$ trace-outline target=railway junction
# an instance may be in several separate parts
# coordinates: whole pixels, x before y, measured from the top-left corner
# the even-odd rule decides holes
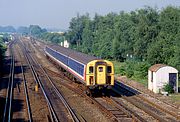
[[[133,84],[127,83],[127,79],[120,78],[115,80],[114,85],[111,90],[109,90],[107,94],[94,94],[93,96],[89,96],[84,92],[86,88],[83,84],[79,83],[70,75],[46,57],[45,50],[46,44],[37,40],[33,40],[26,37],[15,35],[15,39],[8,46],[6,61],[6,66],[4,69],[4,75],[1,79],[0,86],[0,121],[6,122],[15,121],[24,121],[57,122],[61,121],[62,122],[100,122],[125,122],[123,121],[132,122],[151,122],[176,122],[180,121],[180,105],[165,101],[162,101],[159,97],[140,88],[134,88]]]

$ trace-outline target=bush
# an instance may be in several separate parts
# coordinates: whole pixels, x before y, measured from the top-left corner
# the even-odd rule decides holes
[[[119,71],[119,74],[123,76],[124,75],[126,75],[126,71],[124,66],[121,66],[118,71]]]
[[[134,68],[135,64],[134,66],[135,62],[133,61],[126,61],[125,64],[126,62],[125,66],[125,70],[127,77],[131,78],[134,74]]]
[[[126,74],[128,78],[131,78],[134,74],[133,70],[130,69],[126,71]]]
[[[174,91],[172,86],[168,84],[164,85],[164,86],[163,90],[169,93],[173,93]]]
[[[148,73],[148,69],[150,66],[150,64],[146,62],[136,62],[134,66],[134,77],[142,79],[147,78]]]

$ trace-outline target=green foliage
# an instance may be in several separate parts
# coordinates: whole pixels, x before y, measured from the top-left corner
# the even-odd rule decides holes
[[[150,66],[150,64],[146,62],[137,62],[134,66],[134,76],[135,78],[139,78],[140,80],[140,78],[145,79],[146,78],[147,80],[148,70]]]
[[[124,62],[112,61],[114,65],[115,70],[114,68],[115,72],[115,74],[118,74],[125,75],[125,71],[124,66],[125,63]]]
[[[64,36],[60,34],[56,33],[50,33],[46,32],[46,33],[41,34],[40,38],[44,40],[48,41],[52,43],[56,43],[57,44],[63,41],[64,41]]]
[[[119,68],[119,72],[118,73],[122,75],[127,75],[127,77],[132,78],[132,77],[134,78],[143,79],[147,79],[147,73],[148,69],[150,66],[150,64],[146,62],[129,61],[128,61],[124,61],[126,62],[120,64],[121,66],[117,68]]]
[[[24,35],[28,35],[29,31],[29,28],[28,27],[24,27],[22,26],[18,28],[17,31],[19,33]]]
[[[171,94],[170,97],[173,101],[180,104],[180,93],[176,94]]]
[[[4,58],[6,49],[6,47],[4,43],[4,38],[1,38],[0,36],[0,69],[3,63]]]
[[[17,31],[19,33],[25,35],[30,35],[35,37],[38,38],[42,39],[49,42],[58,44],[59,43],[63,41],[64,41],[65,38],[64,34],[54,33],[47,32],[47,31],[46,29],[42,29],[40,26],[36,25],[31,25],[28,27],[23,27],[23,26],[18,28]]]
[[[0,26],[0,32],[6,32],[4,33],[8,32],[12,32],[12,33],[16,32],[15,28],[11,26],[6,26],[4,27]]]
[[[121,67],[120,71],[124,73],[130,77],[146,77],[149,66],[157,63],[161,63],[171,65],[180,70],[180,8],[169,6],[159,11],[154,8],[148,7],[127,13],[122,11],[118,14],[114,13],[110,13],[104,16],[97,15],[91,20],[88,14],[84,15],[78,15],[71,20],[70,24],[70,28],[65,37],[70,39],[71,47],[77,50],[97,56],[102,58],[115,60],[123,62],[127,60],[131,60],[139,63],[131,63],[133,64],[125,63],[128,65],[125,67]],[[136,67],[132,69],[132,65],[136,65]]]
[[[37,25],[30,25],[28,31],[29,29],[29,34],[36,37],[39,37],[44,33],[48,31],[45,29],[40,29],[42,28]]]
[[[172,86],[168,84],[164,85],[164,86],[163,90],[169,93],[173,93],[174,91]]]

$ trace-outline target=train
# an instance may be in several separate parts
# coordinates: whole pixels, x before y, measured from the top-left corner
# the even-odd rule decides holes
[[[94,56],[89,55],[76,51],[72,49],[66,48],[61,46],[50,44],[52,45],[46,45],[44,49],[46,56],[56,63],[58,65],[64,69],[65,71],[69,73],[80,82],[86,86],[87,88],[91,90],[96,89],[105,89],[103,88],[111,89],[114,84],[114,66],[112,62],[110,61],[101,59]]]

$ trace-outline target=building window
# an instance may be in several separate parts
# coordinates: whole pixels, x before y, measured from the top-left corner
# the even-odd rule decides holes
[[[153,72],[151,72],[151,82],[153,82]]]
[[[89,69],[89,73],[93,73],[93,66],[90,66]]]

